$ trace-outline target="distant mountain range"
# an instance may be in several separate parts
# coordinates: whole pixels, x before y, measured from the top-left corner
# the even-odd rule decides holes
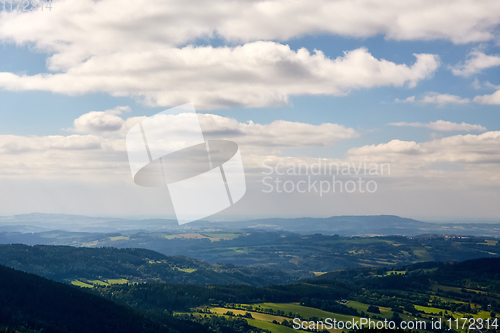
[[[340,269],[373,266],[393,266],[429,261],[460,261],[478,258],[500,256],[500,242],[492,237],[423,235],[413,236],[348,237],[335,235],[305,235],[282,231],[216,231],[212,230],[200,232],[171,231],[167,232],[78,233],[62,231],[51,231],[33,234],[11,233],[0,233],[0,259],[1,264],[61,281],[71,282],[97,280],[104,282],[115,279],[125,279],[132,282],[157,281],[200,284],[242,284],[261,285],[285,283]],[[14,243],[23,243],[31,246]]]
[[[35,213],[23,214],[11,216],[0,216],[0,231],[15,232],[37,232],[53,230],[61,230],[77,232],[108,232],[128,230],[159,230],[179,227],[177,220],[159,219],[158,220],[152,219],[142,220],[107,217],[93,217],[81,215],[59,214]]]
[[[409,236],[425,234],[446,234],[470,236],[500,236],[500,223],[431,223],[390,215],[366,216],[336,216],[325,218],[275,218],[228,222],[197,221],[189,224],[179,225],[176,220],[166,219],[131,219],[92,217],[76,215],[32,213],[5,217],[0,217],[0,232],[8,232],[33,233],[52,230],[61,230],[75,232],[116,232],[136,230],[153,231],[185,231],[228,230],[232,231],[237,230],[285,231],[303,234],[313,234],[318,233],[326,235],[338,234],[342,236],[391,235],[404,235]]]

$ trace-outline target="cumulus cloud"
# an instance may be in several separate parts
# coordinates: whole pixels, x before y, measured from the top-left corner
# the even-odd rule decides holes
[[[476,96],[473,100],[475,102],[480,104],[495,105],[500,105],[500,85],[496,85],[491,83],[487,80],[482,87],[478,82],[479,88],[483,88],[494,89],[497,90],[492,94],[488,94],[480,96]]]
[[[252,107],[287,104],[289,95],[343,95],[354,89],[388,86],[415,86],[417,82],[430,76],[439,66],[438,56],[428,54],[417,54],[415,63],[411,66],[374,58],[366,49],[362,48],[347,52],[342,56],[335,59],[328,58],[319,50],[312,54],[303,48],[293,52],[289,46],[271,42],[253,42],[242,46],[214,48],[210,46],[204,47],[164,48],[160,51],[117,53],[93,57],[63,73],[51,74],[40,74],[31,76],[0,72],[0,87],[11,90],[43,90],[66,94],[73,94],[104,91],[116,96],[130,95],[142,97],[150,105],[174,105],[192,101],[200,108],[214,108],[238,105]]]
[[[476,96],[474,99],[474,102],[481,104],[496,105],[500,105],[500,90],[498,90],[492,94],[488,94],[480,96]]]
[[[83,126],[82,128],[91,132],[64,136],[22,136],[4,135],[0,136],[0,151],[4,157],[0,162],[1,178],[20,177],[26,179],[71,179],[75,177],[87,183],[111,180],[126,183],[131,180],[124,139],[127,128],[143,118],[137,117],[126,118],[122,113],[127,108],[118,108],[113,110],[87,114],[92,116],[92,121],[83,123],[102,123],[96,115],[106,119],[111,113],[122,119],[121,126],[109,128]],[[351,148],[343,158],[327,158],[324,163],[391,163],[391,176],[400,177],[425,177],[444,176],[434,174],[432,168],[434,163],[447,163],[451,165],[465,165],[468,171],[475,170],[466,177],[490,177],[492,170],[491,165],[500,163],[500,132],[487,132],[477,135],[457,135],[420,143],[409,141],[394,140],[387,143]],[[314,163],[315,159],[307,157],[290,157],[285,155],[288,149],[308,147],[330,146],[340,141],[358,137],[359,133],[353,129],[330,123],[318,125],[297,122],[277,121],[267,124],[258,124],[250,121],[243,123],[230,118],[209,114],[199,114],[200,124],[207,139],[227,139],[236,141],[240,146],[245,165],[250,177],[258,177],[263,167],[263,161],[295,163]],[[444,121],[439,121],[428,124],[414,123],[396,123],[395,126],[407,126],[426,127],[442,131],[483,131],[487,129],[479,125],[461,124]],[[182,118],[182,114],[169,116],[172,122]],[[87,119],[86,114],[78,119]]]
[[[320,125],[314,125],[305,123],[280,120],[275,121],[269,124],[262,125],[250,121],[246,123],[241,123],[233,119],[210,114],[200,114],[200,124],[206,138],[210,139],[215,138],[222,138],[233,139],[243,146],[249,147],[270,148],[292,148],[314,146],[329,146],[339,141],[357,137],[359,136],[358,132],[351,128],[347,128],[341,125],[329,123],[324,123]]]
[[[427,123],[413,122],[415,123],[401,122],[389,123],[388,125],[392,126],[405,127],[412,127],[427,128],[438,131],[464,131],[468,132],[473,131],[477,131],[482,132],[487,131],[486,127],[479,125],[473,124],[469,124],[464,122],[460,123],[454,123],[449,121],[439,120],[438,121]]]
[[[403,100],[396,98],[394,102],[401,103],[408,103],[431,104],[435,104],[439,106],[444,106],[448,104],[465,104],[469,103],[469,99],[454,95],[446,94],[440,94],[435,92],[431,92],[418,99],[414,96],[409,97]]]
[[[0,152],[4,154],[14,153],[15,154],[34,151],[59,150],[94,150],[103,148],[101,138],[89,135],[85,136],[79,135],[59,136],[61,135],[39,137],[35,136],[26,137],[26,136],[5,135],[1,135],[0,146]]]
[[[4,157],[0,162],[1,177],[15,175],[27,177],[59,177],[65,175],[80,175],[92,180],[95,175],[99,179],[104,175],[117,175],[128,178],[129,170],[126,151],[125,136],[128,129],[144,117],[124,118],[122,113],[128,111],[129,107],[118,107],[111,110],[89,112],[76,119],[71,130],[82,134],[47,136],[28,136],[0,135],[0,152]],[[239,122],[234,119],[210,114],[198,114],[206,139],[228,139],[237,141],[246,156],[255,155],[278,154],[287,148],[296,148],[316,146],[329,146],[339,141],[357,137],[359,135],[354,129],[331,123],[316,125],[298,122],[276,121],[269,124],[259,124],[251,121],[244,123]],[[168,115],[166,121],[173,127],[182,125],[184,114]]]
[[[457,135],[420,143],[409,141],[393,140],[387,143],[366,146],[357,148],[353,148],[348,151],[348,155],[352,157],[357,156],[367,157],[370,156],[377,160],[386,160],[387,162],[412,164],[417,165],[424,165],[428,166],[432,163],[440,162],[472,164],[488,164],[492,163],[496,164],[500,163],[500,131],[490,131],[484,133],[475,135],[471,134],[463,135]]]
[[[490,190],[492,186],[500,186],[498,171],[500,164],[500,131],[492,131],[479,134],[456,135],[424,142],[393,140],[386,143],[353,148],[348,151],[345,160],[351,163],[385,163],[390,165],[391,179],[397,183],[396,187],[391,189],[406,188],[405,195],[411,192],[421,190],[425,192],[425,196],[432,196],[438,192],[451,196],[458,189],[460,194],[472,192],[481,193]],[[439,196],[434,196],[434,200],[440,201]]]
[[[327,33],[347,36],[364,37],[383,34],[387,37],[400,40],[447,39],[459,43],[492,39],[495,26],[500,22],[499,4],[496,0],[474,1],[445,1],[419,0],[374,2],[370,0],[312,1],[200,1],[190,4],[179,1],[150,0],[141,5],[115,0],[97,1],[87,0],[69,1],[61,0],[54,3],[54,9],[49,16],[44,12],[3,12],[0,21],[0,40],[21,45],[28,44],[37,50],[48,54],[47,65],[50,72],[31,76],[5,72],[0,74],[0,87],[10,90],[43,90],[65,94],[82,94],[90,92],[106,92],[116,96],[134,96],[151,105],[171,106],[191,101],[206,109],[233,106],[259,107],[284,105],[293,95],[343,95],[354,89],[384,86],[414,86],[417,82],[430,76],[438,66],[437,55],[418,54],[416,63],[411,66],[374,58],[366,49],[353,50],[336,59],[327,58],[321,51],[292,50],[287,46],[270,40],[284,41],[307,34]],[[214,38],[221,38],[232,47],[202,47],[184,46],[198,40]]]
[[[467,77],[468,76],[479,73],[483,70],[492,67],[500,66],[500,56],[492,55],[487,55],[482,52],[478,50],[475,50],[469,54],[466,62],[462,64],[455,65],[454,67],[451,67],[451,70],[454,75]]]
[[[233,106],[260,107],[286,104],[292,95],[346,95],[352,90],[385,86],[414,87],[418,82],[431,76],[439,65],[438,56],[418,53],[414,64],[399,64],[374,57],[365,49],[352,50],[337,58],[328,58],[320,50],[290,49],[285,41],[311,34],[328,34],[352,37],[382,36],[396,40],[447,40],[457,44],[493,40],[500,20],[500,3],[496,0],[406,0],[339,0],[197,1],[193,2],[149,0],[138,3],[114,0],[54,0],[52,12],[0,12],[0,41],[29,47],[47,55],[47,73],[30,75],[0,72],[0,88],[11,90],[38,90],[66,94],[105,92],[115,96],[133,96],[151,105],[176,105],[191,101],[206,109]],[[89,183],[93,180],[118,179],[130,180],[123,137],[126,130],[142,118],[125,118],[120,110],[90,112],[74,121],[71,135],[34,137],[18,136],[0,136],[0,150],[5,158],[0,161],[1,177],[50,177],[59,179],[67,175],[78,181]],[[313,125],[280,121],[269,124],[240,123],[223,117],[199,115],[211,138],[238,138],[247,165],[253,170],[261,167],[262,157],[274,154],[275,159],[306,160],[284,156],[285,148],[329,145],[359,135],[352,129],[334,124]],[[454,136],[450,140],[459,142],[432,141],[425,143],[398,141],[386,143],[379,155],[370,153],[377,147],[350,151],[343,161],[369,160],[374,161],[387,159],[396,165],[401,174],[411,175],[411,170],[429,168],[433,161],[455,161],[479,168],[480,173],[466,173],[479,179],[486,179],[481,172],[497,158],[498,140],[493,131],[484,136]],[[434,103],[440,105],[469,102],[457,96],[436,94],[427,98],[407,98],[407,102]],[[215,47],[189,45],[210,43],[213,37],[227,46]],[[496,97],[478,96],[475,101],[492,102]]]
[[[440,106],[443,106],[447,104],[464,104],[469,103],[469,99],[459,97],[459,96],[447,94],[429,93],[420,100],[419,102],[426,104],[436,104]]]
[[[83,133],[93,133],[112,132],[120,130],[125,125],[125,120],[119,116],[124,112],[130,112],[130,107],[127,106],[123,107],[117,107],[113,109],[104,111],[92,111],[85,114],[74,120],[74,128],[70,129],[76,132]]]
[[[75,201],[95,212],[95,204],[106,205],[105,212],[113,214],[124,213],[121,207],[127,201],[127,206],[142,212],[161,207],[169,200],[150,189],[143,189],[132,184],[124,139],[124,132],[131,122],[140,121],[140,117],[129,117],[114,110],[97,114],[104,118],[112,112],[123,119],[122,128],[114,130],[97,131],[92,127],[93,134],[73,134],[65,136],[20,136],[0,135],[0,151],[3,157],[0,161],[0,177],[5,184],[16,184],[15,200],[4,191],[3,195],[14,203],[23,200],[24,209],[30,199],[30,207],[37,207],[38,196],[44,196],[46,204],[39,207],[57,207],[68,200],[71,207],[76,207]],[[347,165],[363,168],[374,163],[390,164],[390,173],[375,177],[380,186],[381,193],[388,191],[393,194],[390,198],[384,197],[383,203],[419,190],[427,196],[436,189],[443,193],[455,193],[453,189],[460,185],[469,189],[475,187],[480,194],[482,189],[500,183],[498,168],[500,161],[500,132],[487,132],[479,135],[457,135],[421,143],[409,141],[395,140],[386,143],[350,149],[344,157],[322,159],[323,164]],[[313,165],[318,159],[305,156],[287,156],[287,148],[297,148],[330,145],[359,135],[355,130],[336,124],[326,124],[316,125],[278,121],[269,124],[243,123],[230,118],[207,114],[199,114],[200,122],[208,139],[232,139],[240,144],[249,188],[259,203],[269,202],[269,197],[261,195],[264,161],[270,166],[280,163],[284,165]],[[436,163],[452,167],[452,171],[436,169]],[[296,198],[301,201],[315,199],[306,195]],[[397,190],[405,186],[412,189],[403,193]],[[53,190],[52,196],[46,197],[48,188]],[[173,115],[171,119],[183,118],[181,114]],[[25,184],[22,191],[17,189],[20,183]],[[155,205],[151,206],[151,198],[156,198]],[[290,205],[288,201],[278,206]],[[82,189],[87,192],[80,196]],[[108,198],[120,198],[113,201]],[[253,210],[256,202],[252,201]],[[110,208],[110,201],[115,204]]]
[[[300,0],[291,2],[286,0],[244,1],[203,0],[190,3],[178,0],[168,1],[154,0],[144,1],[140,7],[134,2],[114,0],[99,1],[85,0],[71,1],[54,1],[54,8],[49,18],[45,12],[18,13],[3,13],[0,29],[2,38],[21,43],[32,42],[44,50],[57,51],[57,55],[50,60],[53,66],[66,66],[77,59],[83,59],[93,54],[102,54],[133,48],[137,50],[146,49],[150,50],[161,45],[182,45],[197,39],[217,36],[229,41],[246,42],[260,40],[286,40],[308,34],[323,33],[354,37],[368,37],[382,34],[391,39],[402,40],[423,40],[446,39],[456,43],[480,42],[495,39],[494,29],[500,22],[500,4],[495,0],[446,0],[437,2],[432,0],[408,0],[403,2],[396,0],[377,1],[369,0],[341,0],[337,1],[319,0]]]
[[[385,190],[407,196],[414,191],[422,191],[426,197],[430,195],[436,201],[439,197],[434,196],[436,192],[451,194],[458,188],[466,194],[471,189],[479,193],[492,186],[500,186],[498,171],[500,164],[500,131],[491,131],[480,134],[455,135],[424,142],[407,141],[395,139],[385,143],[352,148],[348,150],[347,155],[337,158],[327,158],[321,159],[321,165],[338,165],[341,169],[346,166],[360,169],[364,179],[376,179],[379,184],[383,184]],[[283,166],[314,165],[318,165],[318,159],[304,156],[298,157],[289,157],[281,155],[262,156],[257,154],[247,157],[247,165],[252,165],[256,178],[262,175],[264,158],[266,162],[265,166]],[[364,175],[364,170],[370,170],[374,165],[380,169],[384,166],[385,173],[378,173],[372,177]],[[359,177],[354,173],[350,173],[346,178]],[[329,174],[322,174],[325,180]]]
[[[126,161],[125,152],[120,142],[95,135],[78,135],[33,136],[0,135],[0,152],[3,157],[0,163],[0,178],[5,180],[14,177],[21,179],[65,179],[72,178],[83,182],[94,183],[118,174],[127,174]]]

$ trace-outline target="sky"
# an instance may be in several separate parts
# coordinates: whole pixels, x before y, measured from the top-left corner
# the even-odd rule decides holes
[[[126,217],[176,217],[167,189],[140,187],[132,179],[125,142],[126,134],[134,125],[158,113],[186,103],[194,103],[205,138],[230,140],[238,143],[245,169],[247,188],[245,196],[229,208],[208,218],[214,220],[278,217],[391,214],[429,221],[498,221],[500,214],[500,3],[496,0],[406,0],[356,0],[182,1],[54,0],[42,10],[39,6],[23,12],[6,7],[0,13],[0,216],[37,212]]]

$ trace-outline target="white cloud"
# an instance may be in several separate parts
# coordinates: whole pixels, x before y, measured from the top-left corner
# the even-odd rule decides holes
[[[476,103],[480,104],[493,105],[500,105],[500,85],[496,85],[491,83],[492,82],[487,81],[482,84],[481,84],[477,78],[473,81],[473,85],[472,83],[474,89],[492,89],[496,90],[495,92],[491,94],[486,94],[481,96],[477,96],[472,100]]]
[[[487,88],[499,90],[500,89],[500,85],[495,85],[488,81],[487,80],[484,84],[485,87]]]
[[[424,40],[445,39],[457,43],[466,43],[493,40],[495,28],[500,22],[500,4],[495,0],[446,0],[437,2],[433,0],[387,0],[383,1],[363,0],[341,0],[337,1],[315,0],[221,1],[223,0],[187,2],[178,0],[169,1],[155,0],[143,1],[141,7],[131,1],[110,0],[97,2],[90,0],[54,1],[54,8],[49,17],[46,12],[14,13],[3,13],[0,28],[2,38],[21,43],[33,42],[41,49],[54,51],[58,54],[50,60],[52,65],[61,67],[95,54],[111,53],[132,48],[136,51],[142,49],[149,50],[162,45],[182,45],[199,38],[218,36],[231,41],[246,42],[260,40],[284,40],[309,34],[325,33],[353,37],[368,37],[382,34],[391,39],[402,40]]]
[[[253,106],[283,105],[294,95],[344,95],[352,90],[384,86],[415,86],[418,82],[431,76],[438,66],[437,55],[418,54],[415,64],[398,64],[374,57],[365,49],[353,50],[336,59],[328,59],[320,51],[292,50],[284,43],[288,40],[310,34],[329,34],[353,37],[383,36],[394,40],[448,40],[454,43],[467,43],[493,40],[500,22],[500,2],[496,0],[406,0],[341,0],[197,1],[193,2],[153,0],[138,3],[126,1],[55,0],[52,12],[0,13],[0,41],[28,46],[33,50],[47,54],[48,73],[28,76],[0,72],[0,88],[12,90],[42,90],[65,94],[82,94],[92,92],[106,92],[115,96],[135,96],[152,105],[177,105],[191,100],[204,109],[236,105]],[[92,197],[92,202],[109,202],[102,197],[114,197],[120,190],[103,191],[100,181],[115,179],[136,189],[130,179],[122,134],[141,118],[125,118],[113,111],[97,111],[77,119],[72,130],[79,135],[34,137],[16,136],[0,136],[0,150],[4,157],[0,162],[1,178],[11,181],[13,176],[63,180],[70,179],[96,188],[71,203],[74,208]],[[473,184],[498,179],[498,132],[488,132],[477,136],[457,136],[423,143],[392,141],[381,146],[355,148],[346,156],[345,161],[391,161],[395,175],[434,179],[445,178],[456,184],[467,178]],[[358,135],[354,130],[334,124],[313,125],[301,123],[277,122],[265,125],[237,122],[231,119],[213,117],[214,128],[205,122],[211,136],[235,138],[248,153],[243,156],[250,171],[261,167],[262,157],[269,155],[285,160],[306,160],[283,156],[284,148],[328,145]],[[468,103],[458,96],[437,94],[423,99],[408,98],[407,102],[435,103],[439,105]],[[468,169],[457,177],[453,173],[439,174],[431,170],[434,162],[465,164]],[[58,191],[63,187],[47,181],[33,197],[34,202],[46,199],[48,190]],[[220,38],[227,47],[194,47],[185,45],[214,37]],[[71,185],[59,194],[61,207],[77,191]],[[474,101],[500,103],[498,91],[494,97],[478,96]],[[24,202],[27,191],[19,191],[12,203]],[[12,190],[4,185],[3,198],[11,198]],[[398,205],[390,200],[384,200],[389,210]],[[45,200],[42,206],[55,205],[53,200]],[[119,201],[118,210],[130,206]],[[403,195],[397,198],[417,205]],[[275,212],[275,203],[267,200]],[[351,200],[359,207],[359,201]]]
[[[74,120],[74,126],[73,131],[81,133],[94,133],[111,132],[119,130],[124,126],[125,122],[119,115],[125,112],[129,112],[131,108],[127,106],[125,107],[118,107],[114,109],[110,110],[102,111],[92,111],[83,115],[78,118]]]
[[[438,57],[430,54],[417,54],[415,63],[411,66],[376,59],[364,48],[347,52],[341,57],[330,59],[320,51],[311,54],[305,49],[291,50],[289,46],[270,42],[255,42],[231,48],[195,47],[190,46],[179,49],[164,47],[154,51],[127,52],[95,56],[62,73],[27,76],[0,72],[0,87],[10,90],[43,90],[66,94],[74,94],[104,91],[116,96],[132,95],[143,98],[149,105],[176,105],[191,101],[199,108],[213,108],[239,105],[251,107],[287,104],[289,95],[343,95],[354,89],[369,88],[383,86],[415,86],[417,82],[432,75],[439,65]]]
[[[463,64],[459,64],[451,68],[452,74],[459,76],[468,76],[479,73],[484,69],[492,67],[500,66],[500,56],[492,55],[487,55],[482,52],[478,50],[475,50],[469,54],[467,61]]]
[[[483,84],[484,88],[495,89],[496,91],[492,94],[488,94],[480,96],[476,96],[473,100],[475,102],[480,104],[495,105],[500,105],[500,85],[496,85],[491,83],[487,81]]]
[[[178,0],[166,2],[159,0],[146,1],[139,6],[132,2],[114,0],[98,1],[87,0],[54,2],[54,9],[48,16],[46,12],[2,12],[0,23],[0,40],[30,46],[34,49],[48,54],[48,73],[30,76],[0,73],[0,87],[11,90],[45,90],[66,94],[81,94],[91,92],[107,92],[115,96],[135,96],[152,105],[172,106],[190,101],[205,109],[240,105],[250,107],[285,105],[291,95],[342,95],[354,89],[407,84],[411,87],[434,72],[437,67],[437,57],[432,55],[417,55],[416,65],[409,66],[376,59],[364,49],[353,50],[336,59],[328,59],[319,50],[312,54],[304,49],[295,51],[277,42],[310,34],[331,34],[355,37],[365,37],[383,34],[388,38],[400,40],[421,40],[444,39],[462,43],[492,40],[500,19],[500,3],[495,0],[474,1],[470,0],[450,1],[418,0],[398,1],[349,0],[329,1],[325,0],[213,1],[200,1],[188,4]],[[193,47],[184,45],[215,36],[233,47]],[[451,99],[437,103],[465,103],[464,99]]]
[[[133,117],[126,119],[116,111],[118,117],[123,119],[122,127],[97,133],[92,127],[89,134],[58,136],[22,136],[4,135],[0,136],[0,151],[4,157],[0,162],[1,178],[46,179],[74,179],[90,184],[106,180],[126,184],[131,181],[124,138],[126,129],[142,118]],[[345,163],[391,163],[391,172],[397,177],[436,177],[432,168],[433,163],[447,163],[451,165],[465,165],[469,171],[474,170],[468,177],[493,177],[492,172],[498,172],[491,166],[500,164],[500,132],[487,132],[477,135],[457,135],[421,143],[409,141],[394,140],[383,144],[351,148],[343,159],[325,159],[326,162]],[[227,139],[236,141],[240,146],[245,165],[250,175],[258,176],[262,169],[262,162],[265,158],[276,162],[285,161],[295,163],[314,163],[315,159],[307,157],[286,157],[285,150],[292,148],[329,146],[339,141],[360,136],[354,129],[335,124],[312,125],[305,123],[278,121],[268,124],[258,124],[251,122],[242,123],[230,118],[209,114],[199,114],[200,123],[207,139]],[[461,124],[444,121],[439,121],[427,124],[400,123],[395,126],[408,126],[427,127],[442,131],[460,130],[469,131],[486,129],[478,125]],[[107,111],[88,114],[108,117]],[[181,114],[169,116],[172,121],[183,118]]]
[[[447,104],[465,104],[469,102],[469,99],[459,97],[459,96],[447,94],[429,93],[420,100],[421,103],[428,104],[436,104],[440,106],[443,106]]]
[[[455,95],[445,94],[441,94],[434,92],[430,92],[421,98],[417,100],[414,95],[403,100],[396,98],[394,102],[407,103],[432,104],[435,104],[439,106],[444,106],[448,104],[465,104],[469,103],[469,99],[460,97]]]
[[[474,98],[474,102],[481,104],[496,105],[500,105],[500,90],[498,90],[492,94],[488,95],[477,96]]]
[[[395,102],[398,103],[414,103],[416,101],[416,97],[414,96],[410,96],[403,100],[401,100],[398,98],[395,99]]]
[[[18,212],[28,209],[70,212],[117,214],[172,214],[167,193],[135,186],[131,178],[125,148],[124,133],[131,123],[136,122],[141,118],[133,117],[125,119],[125,114],[116,114],[124,121],[121,128],[116,127],[100,132],[90,127],[91,134],[60,136],[20,136],[0,135],[0,151],[3,157],[0,161],[0,177],[3,185],[0,194],[11,210]],[[379,214],[387,213],[396,202],[405,203],[409,195],[420,193],[416,197],[429,199],[427,204],[419,202],[421,209],[432,209],[432,203],[441,197],[456,193],[458,187],[471,198],[489,188],[499,185],[498,168],[500,164],[500,132],[487,132],[479,135],[459,135],[420,143],[408,141],[394,140],[384,144],[352,148],[344,158],[325,158],[324,163],[348,164],[356,167],[376,163],[390,163],[390,175],[365,179],[375,179],[379,185],[379,191],[375,195],[356,197],[356,207],[346,206],[356,210],[360,203],[369,204],[376,200]],[[353,200],[353,196],[337,194],[334,198],[328,195],[322,202],[314,195],[304,194],[272,198],[262,194],[263,160],[270,166],[277,163],[301,165],[317,163],[318,159],[305,156],[295,157],[287,156],[285,148],[295,148],[321,146],[358,136],[357,131],[335,124],[312,125],[305,123],[274,122],[269,124],[241,123],[233,119],[209,114],[199,114],[200,121],[208,137],[212,139],[231,139],[237,142],[240,146],[245,165],[249,192],[244,202],[246,208],[237,212],[250,214],[258,206],[259,212],[272,214],[281,209],[290,205],[291,200],[296,200],[294,207],[298,213],[311,214],[318,211],[324,214],[332,214],[331,205],[332,199],[343,207]],[[104,117],[115,111],[91,113],[97,117]],[[435,169],[437,164],[449,166],[450,170]],[[183,118],[176,115],[172,119]]]
[[[391,191],[398,192],[407,197],[416,192],[422,192],[417,198],[430,198],[440,204],[444,198],[451,197],[457,193],[467,196],[472,193],[471,199],[482,193],[491,193],[496,199],[489,201],[489,205],[496,206],[498,185],[500,187],[500,179],[498,172],[500,165],[500,131],[492,131],[476,135],[471,134],[446,137],[425,142],[394,140],[386,143],[355,148],[349,150],[345,160],[351,163],[385,163],[390,165],[392,185],[388,185]],[[436,209],[432,205],[422,203],[420,207],[431,210]],[[476,210],[477,205],[471,205],[470,209]]]
[[[278,120],[266,125],[258,124],[251,121],[244,123],[240,123],[234,119],[208,114],[199,114],[201,127],[206,138],[210,139],[215,138],[222,138],[233,139],[247,149],[253,147],[264,148],[264,150],[280,148],[292,148],[314,146],[329,146],[341,140],[358,137],[359,135],[354,129],[345,127],[337,124],[325,123],[318,125],[313,125],[305,123]]]
[[[454,123],[449,121],[439,120],[438,121],[427,123],[414,122],[414,123],[403,122],[389,123],[388,125],[392,126],[405,127],[414,127],[427,128],[438,131],[464,131],[468,132],[473,131],[477,131],[482,132],[487,131],[486,127],[479,125],[473,124],[469,124],[464,122],[460,123]]]
[[[482,87],[478,79],[476,77],[475,79],[471,84],[472,87],[477,90],[482,88]]]
[[[14,175],[30,178],[48,177],[81,176],[82,181],[95,181],[105,177],[120,177],[125,181],[129,180],[129,169],[126,152],[125,135],[128,129],[143,118],[137,117],[123,118],[122,112],[128,111],[129,107],[119,107],[112,110],[88,112],[74,121],[74,128],[68,129],[82,134],[62,136],[28,136],[0,135],[0,152],[3,157],[0,161],[0,177],[10,177]],[[296,148],[316,146],[329,146],[339,141],[357,137],[359,135],[354,129],[335,124],[328,123],[317,125],[296,122],[276,121],[269,124],[258,124],[253,122],[241,123],[234,119],[210,114],[199,114],[200,124],[207,139],[224,139],[235,140],[241,147],[244,156],[253,155],[279,154],[284,148]],[[184,113],[176,115],[167,115],[170,126],[182,126]]]
[[[372,145],[350,149],[348,153],[349,157],[369,157],[379,160],[384,160],[399,164],[410,164],[428,167],[433,163],[439,162],[471,164],[479,166],[482,164],[487,165],[492,163],[498,166],[500,162],[500,131],[491,131],[475,135],[471,134],[463,135],[457,135],[420,143],[409,141],[393,140],[387,143],[376,145]]]
[[[103,141],[100,137],[89,135],[76,135],[62,136],[58,135],[38,137],[36,136],[29,136],[1,135],[0,146],[0,151],[3,154],[16,154],[35,151],[60,150],[74,150],[78,151],[85,150],[94,150],[103,148]]]

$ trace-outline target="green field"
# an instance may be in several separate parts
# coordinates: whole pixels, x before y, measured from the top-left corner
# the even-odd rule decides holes
[[[92,283],[94,285],[104,286],[108,286],[109,284],[103,281],[99,280],[89,280],[86,282]]]
[[[364,312],[368,314],[369,315],[375,315],[380,317],[389,319],[392,318],[394,313],[390,308],[378,306],[375,303],[374,305],[378,307],[380,311],[380,314],[374,314],[367,311],[369,306],[369,304],[367,304],[355,301],[348,301],[346,305],[359,311],[360,312]],[[399,314],[402,319],[405,320],[414,320],[414,317],[406,314]]]
[[[70,281],[71,284],[76,286],[88,288],[92,288],[95,286],[106,286],[114,284],[126,284],[130,282],[126,279],[110,279],[94,280],[90,280],[83,279],[79,280],[76,280]]]
[[[348,301],[347,306],[355,309],[359,311],[360,312],[362,311],[366,313],[370,313],[366,310],[368,310],[369,305],[355,301]],[[393,312],[389,309],[391,308],[381,307],[379,305],[380,314],[375,314],[377,315],[384,318],[390,318],[393,316]]]
[[[251,313],[253,318],[257,320],[263,321],[271,323],[275,320],[280,323],[284,320],[290,320],[290,318],[262,313],[243,310],[233,309],[231,309],[216,307],[214,308],[210,308],[210,311],[220,315],[222,315],[230,311],[234,313],[236,315],[240,314],[243,315],[248,312],[250,312]]]
[[[360,317],[348,315],[339,314],[326,311],[320,309],[302,306],[298,304],[294,303],[259,303],[251,305],[254,307],[259,307],[263,309],[267,308],[275,311],[278,310],[284,311],[286,313],[292,312],[294,314],[298,314],[304,318],[308,319],[312,317],[325,318],[330,318],[342,321],[348,321],[354,319],[360,319]]]
[[[109,279],[105,280],[107,283],[112,284],[126,284],[130,282],[126,279],[122,279],[124,278],[120,279]]]
[[[129,236],[117,236],[113,237],[109,237],[110,241],[126,240],[129,240]]]
[[[231,251],[231,254],[237,253],[244,254],[248,254],[250,251],[248,247],[228,247],[223,249]]]
[[[319,318],[319,320],[323,320],[327,318],[331,318],[340,321],[360,320],[359,316],[346,315],[325,311],[320,309],[302,306],[296,303],[258,303],[256,304],[239,304],[238,307],[250,306],[254,309],[258,308],[263,309],[271,309],[274,311],[280,310],[288,314],[290,311],[293,315],[298,314],[307,321],[314,317]],[[228,318],[233,317],[224,315],[228,311],[234,313],[236,316],[243,315],[248,312],[252,315],[253,319],[244,318],[250,325],[264,329],[268,329],[272,332],[289,332],[296,331],[291,328],[279,325],[273,324],[273,321],[281,322],[284,320],[292,321],[293,318],[263,313],[242,309],[236,309],[217,307],[208,308],[212,313],[206,315],[213,315],[224,316]],[[349,301],[347,305],[358,310],[366,313],[369,305],[362,303],[353,301]],[[393,313],[389,308],[379,307],[381,313],[375,315],[388,319],[392,318]],[[400,314],[401,318],[408,321],[416,320],[413,316]],[[339,333],[343,330],[332,330],[329,331]],[[193,312],[192,315],[202,315],[201,313]]]
[[[421,311],[427,314],[434,314],[435,316],[439,316],[439,313],[443,313],[444,314],[446,310],[443,310],[443,309],[426,306],[414,305],[415,309],[416,309],[419,311]]]
[[[292,328],[280,325],[267,322],[254,319],[245,319],[248,323],[248,324],[253,326],[259,328],[271,331],[273,333],[289,333],[296,332],[298,331]]]
[[[188,273],[192,273],[196,271],[198,269],[190,268],[183,268],[175,267],[177,270],[182,271]]]
[[[275,315],[261,313],[252,311],[216,307],[210,308],[211,314],[206,314],[208,316],[213,315],[222,316],[226,318],[235,318],[232,316],[223,315],[229,311],[237,315],[243,315],[248,312],[252,315],[253,319],[243,318],[252,326],[271,331],[273,333],[280,333],[305,332],[302,330],[298,330],[285,326],[273,323],[274,320],[280,323],[284,320],[291,322],[294,319]],[[277,310],[278,308],[283,311],[286,309],[294,310],[298,306],[301,311],[304,309],[313,309],[311,308],[285,303],[262,303],[260,304],[253,304],[252,306],[264,305],[270,304]],[[324,311],[320,313],[329,314],[327,317],[334,318],[338,320],[342,315],[335,314]],[[201,313],[194,312],[186,314],[192,314],[196,316],[205,315]],[[343,331],[333,329],[329,332],[335,333],[339,333]],[[317,316],[318,313],[309,311],[309,313]],[[304,312],[300,312],[300,316],[304,316]],[[347,318],[351,319],[354,317],[344,316]],[[266,308],[271,308],[271,306],[266,306]],[[287,307],[287,305],[291,305],[291,307]]]
[[[485,242],[483,243],[477,243],[481,245],[496,246],[498,243],[498,241],[494,240],[485,240]]]
[[[440,289],[446,291],[451,291],[455,292],[460,293],[462,288],[449,286],[435,284],[433,287],[434,290]],[[470,292],[474,292],[480,294],[488,294],[484,291],[474,289],[464,288],[465,289]]]
[[[76,280],[72,280],[74,281],[71,281],[71,284],[79,287],[90,288],[94,288],[94,286],[90,284],[85,283],[81,281]]]
[[[255,319],[244,318],[247,322],[249,325],[262,329],[268,330],[272,332],[273,333],[291,333],[299,331],[300,332],[305,332],[301,330],[296,330],[292,328],[285,326],[280,325],[278,324],[274,324],[271,322]],[[224,316],[226,315],[222,316],[228,319],[233,318],[235,317],[229,316]],[[233,310],[223,309],[226,311],[224,312],[231,311],[234,313],[237,313]],[[252,312],[252,316],[256,316],[253,315],[257,313]],[[211,315],[216,315],[214,314],[207,314],[208,316]],[[193,315],[198,315],[194,313],[193,313]],[[221,315],[216,314],[220,317]]]
[[[382,243],[393,244],[394,242],[395,241],[385,239],[377,238],[352,238],[347,240],[343,239],[339,240],[333,240],[333,242],[338,243],[357,244],[363,244]]]
[[[413,253],[418,259],[418,260],[422,262],[431,261],[433,260],[432,256],[429,254],[427,249],[425,248],[412,248]]]
[[[391,275],[405,275],[406,273],[406,271],[396,271],[392,270],[394,271],[387,271],[385,274],[386,276]]]
[[[437,296],[432,295],[431,298],[431,306],[434,299],[435,300],[439,300],[443,302],[450,302],[460,304],[466,304],[466,303],[461,301],[455,300],[454,299],[445,297]]]
[[[163,235],[164,238],[169,240],[180,237],[177,235]]]
[[[208,237],[212,239],[216,239],[231,240],[240,237],[240,234],[234,233],[203,233],[203,235]]]

